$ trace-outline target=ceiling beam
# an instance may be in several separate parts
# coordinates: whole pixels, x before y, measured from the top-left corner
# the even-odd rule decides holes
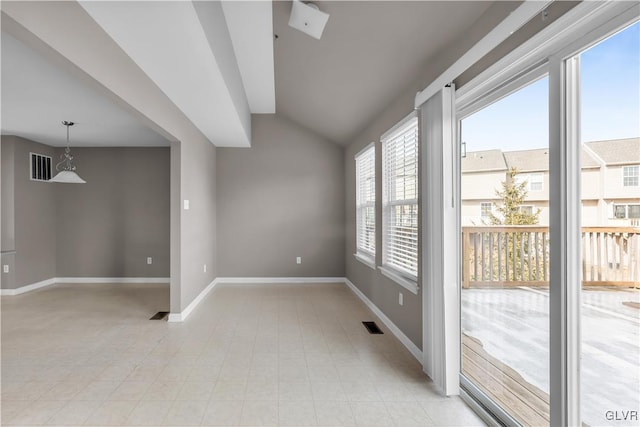
[[[45,52],[59,64],[68,64],[68,68],[87,76],[95,88],[130,111],[135,111],[170,141],[208,140],[203,134],[136,64],[96,23],[77,2],[18,2],[6,1],[1,3],[3,31],[8,31],[16,38],[40,52]]]
[[[250,112],[221,5],[217,2],[151,2],[100,2],[82,1],[81,5],[98,24],[214,145],[228,147],[249,147],[251,134]]]

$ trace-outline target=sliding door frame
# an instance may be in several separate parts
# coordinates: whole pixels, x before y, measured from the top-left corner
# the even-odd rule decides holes
[[[549,75],[549,95],[550,245],[553,261],[550,267],[549,329],[550,347],[550,424],[554,426],[581,425],[580,404],[580,301],[581,297],[580,188],[580,125],[579,108],[580,93],[579,60],[577,54],[636,21],[640,18],[640,4],[623,2],[583,2],[472,80],[456,91],[456,106],[455,111],[458,133],[456,140],[460,142],[460,120],[545,75]],[[519,424],[460,373],[460,380],[463,390],[477,400],[480,406],[508,426]],[[443,169],[443,177],[459,170],[459,158]],[[462,268],[459,255],[454,264],[449,263],[444,268]],[[457,173],[456,193],[455,198],[460,200],[460,177]],[[459,225],[456,237],[462,235]]]

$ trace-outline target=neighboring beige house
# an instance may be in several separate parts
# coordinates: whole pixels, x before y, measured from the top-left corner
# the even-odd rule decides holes
[[[462,159],[461,166],[462,173],[461,180],[461,222],[463,226],[489,224],[489,214],[492,210],[495,203],[499,201],[496,195],[496,190],[501,188],[501,182],[505,180],[508,169],[503,154],[501,150],[487,150],[489,151],[470,152]]]
[[[623,139],[591,142],[584,143],[582,153],[582,226],[640,226],[640,138]],[[549,190],[548,149],[527,150],[506,152],[499,150],[471,152],[462,160],[462,175],[461,190],[462,198],[461,221],[463,226],[488,224],[488,215],[501,200],[495,194],[507,177],[507,171],[514,166],[518,170],[517,182],[526,182],[528,193],[522,208],[532,212],[540,210],[539,223],[547,226],[549,222],[548,208]]]
[[[640,226],[640,138],[630,138],[617,140],[589,142],[585,144],[587,149],[600,164],[600,169],[598,203],[598,215],[596,219],[601,225],[624,226]]]
[[[548,149],[537,149],[535,150],[529,150],[506,152],[504,153],[505,161],[509,169],[514,168],[519,172],[515,177],[517,182],[526,182],[527,196],[521,209],[533,212],[540,210],[539,223],[546,225],[549,223],[548,209],[549,191],[549,160]]]

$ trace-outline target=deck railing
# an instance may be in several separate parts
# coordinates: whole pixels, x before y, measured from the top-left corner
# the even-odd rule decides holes
[[[463,271],[463,287],[503,287],[526,286],[548,286],[550,269],[549,238],[549,228],[537,226],[482,226],[482,227],[462,227]],[[583,227],[582,232],[582,275],[583,285],[640,287],[640,228],[616,227]]]

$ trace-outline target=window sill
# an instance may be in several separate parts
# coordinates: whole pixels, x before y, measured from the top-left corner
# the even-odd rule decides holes
[[[383,275],[384,275],[395,282],[408,290],[414,294],[418,294],[419,288],[415,280],[412,280],[408,278],[404,277],[398,273],[386,267],[378,267]]]
[[[376,269],[375,262],[370,256],[357,253],[355,253],[354,256],[357,260],[361,262],[370,268],[374,270]]]

